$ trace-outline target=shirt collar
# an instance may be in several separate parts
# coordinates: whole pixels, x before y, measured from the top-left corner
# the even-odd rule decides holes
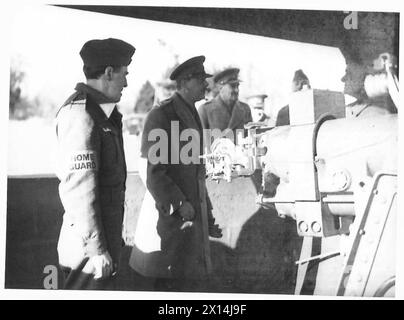
[[[101,103],[100,106],[103,111],[108,118],[110,117],[116,105],[115,103]]]

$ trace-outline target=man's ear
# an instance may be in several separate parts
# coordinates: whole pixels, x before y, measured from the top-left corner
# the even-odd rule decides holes
[[[179,87],[182,88],[187,88],[187,86],[188,80],[184,79],[180,79],[179,82]]]
[[[110,81],[111,80],[112,80],[113,71],[114,71],[113,67],[109,66],[107,66],[104,71],[104,74],[106,78],[106,80]]]

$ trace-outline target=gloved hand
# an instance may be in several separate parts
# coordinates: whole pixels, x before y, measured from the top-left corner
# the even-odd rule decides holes
[[[215,238],[221,238],[223,236],[222,231],[218,224],[212,224],[214,225],[209,225],[208,232],[209,232],[209,236]]]
[[[193,220],[195,216],[195,211],[191,203],[185,200],[179,208],[178,211],[180,215],[184,220],[189,221]]]
[[[109,253],[107,251],[102,254],[91,257],[87,263],[88,267],[92,269],[91,272],[94,276],[94,279],[104,279],[114,275],[115,271],[115,267],[113,263],[112,259]]]

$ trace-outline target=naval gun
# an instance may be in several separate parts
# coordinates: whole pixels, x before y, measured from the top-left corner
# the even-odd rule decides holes
[[[213,180],[230,182],[238,177],[251,175],[257,170],[262,170],[263,191],[258,196],[258,203],[263,206],[275,206],[280,217],[289,216],[296,220],[296,231],[307,242],[314,238],[334,239],[334,250],[312,257],[310,251],[300,255],[298,276],[295,294],[300,292],[308,262],[316,260],[321,261],[338,255],[340,258],[333,268],[325,272],[332,281],[315,285],[324,288],[317,291],[330,295],[361,296],[375,296],[394,295],[395,282],[396,214],[397,192],[397,149],[398,131],[397,114],[379,115],[353,118],[348,115],[342,93],[319,90],[310,90],[294,93],[289,104],[290,125],[272,128],[257,124],[246,124],[247,137],[238,137],[237,144],[225,137],[215,140],[205,158],[208,176]],[[276,178],[276,193],[265,192],[269,185],[264,183],[271,176]]]

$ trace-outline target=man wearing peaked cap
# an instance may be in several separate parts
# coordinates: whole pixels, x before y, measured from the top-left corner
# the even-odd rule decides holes
[[[202,126],[194,103],[204,98],[207,85],[206,78],[211,76],[205,72],[203,64],[205,56],[196,56],[177,66],[169,78],[177,83],[177,90],[170,98],[162,102],[151,110],[145,121],[141,147],[141,158],[138,163],[140,175],[144,177],[147,189],[137,225],[134,244],[129,264],[134,270],[153,281],[156,290],[173,290],[180,291],[197,290],[206,286],[206,280],[212,268],[210,255],[209,236],[222,237],[221,231],[212,215],[212,207],[205,184],[205,166],[199,157],[203,154]],[[165,153],[161,150],[159,156],[155,156],[156,142],[154,133],[157,131],[166,133],[168,147]],[[183,152],[191,143],[175,137],[173,130],[178,130],[179,137],[186,133],[192,135],[190,142],[196,143],[190,150],[192,161],[187,156],[184,160]]]
[[[228,68],[218,73],[214,76],[214,82],[222,85],[228,83],[239,83],[240,81],[238,77],[240,70],[239,68]]]
[[[121,40],[109,38],[104,40],[91,40],[85,43],[80,52],[84,64],[83,69],[87,83],[78,83],[73,93],[59,110],[56,119],[56,127],[58,147],[58,162],[57,175],[60,181],[59,194],[65,211],[58,243],[59,263],[64,276],[63,289],[115,289],[115,274],[118,268],[122,243],[121,237],[123,212],[125,196],[126,168],[122,132],[122,116],[115,104],[120,101],[123,88],[127,86],[128,67],[135,50],[133,46]]]
[[[206,78],[212,77],[212,75],[206,73],[203,64],[205,60],[205,56],[197,56],[187,60],[175,68],[171,74],[170,77],[171,80],[180,81],[178,80],[195,77]]]
[[[214,81],[218,91],[218,93],[216,97],[210,101],[200,106],[198,111],[204,128],[207,129],[219,129],[223,132],[227,132],[226,136],[235,142],[237,130],[244,129],[244,125],[252,121],[252,117],[250,107],[245,103],[238,100],[239,96],[239,82],[240,84],[239,74],[240,70],[237,68],[228,68],[214,75]]]

